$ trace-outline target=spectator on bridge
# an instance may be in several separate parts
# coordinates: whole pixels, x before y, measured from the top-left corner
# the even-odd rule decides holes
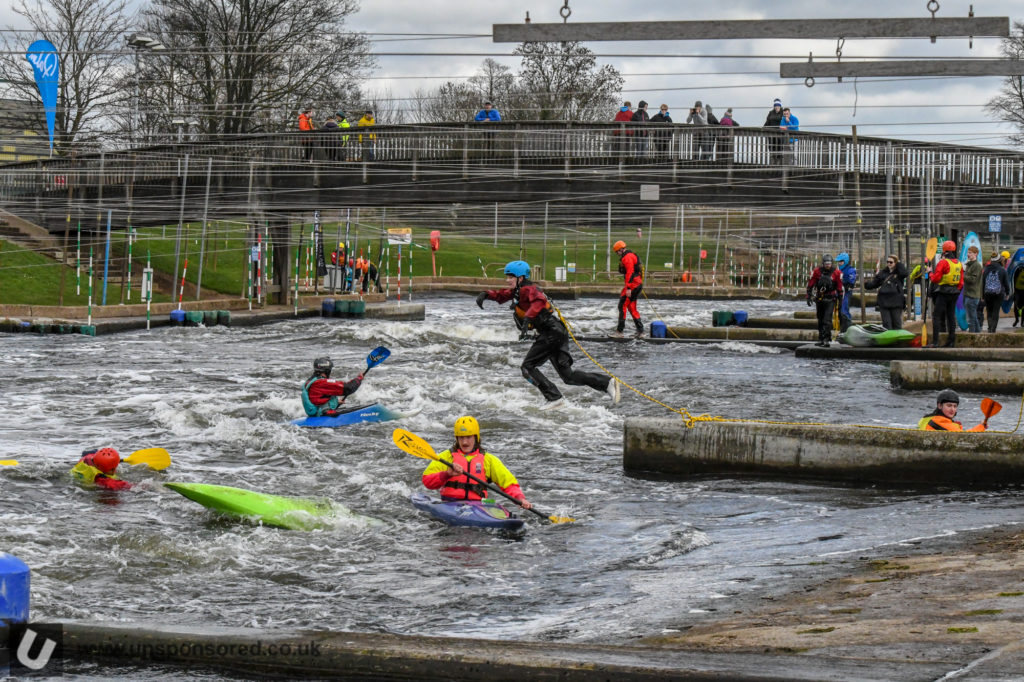
[[[799,131],[799,121],[797,117],[792,114],[789,107],[784,107],[782,114],[782,118],[780,122],[780,128],[789,131]],[[793,136],[788,138],[788,147],[792,161],[795,165],[796,155],[796,150],[797,138]]]
[[[655,153],[658,155],[667,155],[669,150],[672,134],[670,129],[666,128],[662,130],[653,131],[650,136],[653,138]],[[667,104],[662,104],[658,110],[660,111],[650,118],[650,123],[662,124],[664,123],[671,124],[672,120],[669,112],[669,108]]]
[[[696,126],[707,126],[707,116],[703,109],[703,103],[698,99],[690,110],[686,123]],[[697,160],[701,160],[706,153],[710,161],[710,146],[707,135],[702,131],[698,130],[693,136]]]
[[[979,249],[976,245],[972,245],[968,248],[967,261],[964,265],[964,285],[963,292],[965,313],[968,325],[968,333],[980,333],[981,325],[978,314],[979,310],[979,303],[982,299],[982,275],[983,267],[978,259]]]
[[[622,155],[628,148],[628,142],[633,133],[632,128],[626,127],[625,130],[618,128],[613,131],[612,135],[616,137],[618,142],[615,146],[615,153]],[[614,122],[623,123],[628,123],[632,121],[633,112],[631,102],[625,101],[623,105],[613,118]]]
[[[733,148],[733,140],[734,134],[730,127],[738,127],[740,124],[733,119],[732,112],[732,108],[728,108],[719,122],[720,126],[725,126],[729,129],[720,132],[721,145],[720,147],[723,157],[727,160],[731,159]]]
[[[478,111],[474,118],[475,122],[498,122],[502,121],[499,111],[492,107],[492,102],[484,102],[482,109]]]
[[[299,131],[307,131],[311,133],[314,129],[314,124],[312,118],[312,108],[306,107],[300,114],[298,120]],[[312,162],[314,138],[310,135],[300,137],[300,144],[302,148],[303,160]]]
[[[866,290],[878,289],[877,304],[882,320],[882,325],[887,329],[902,329],[902,315],[906,301],[904,293],[904,283],[908,275],[906,268],[900,263],[898,257],[894,254],[887,257],[886,266],[872,277],[866,277],[864,282]]]
[[[339,149],[338,146],[338,135],[340,129],[335,116],[329,116],[321,128],[322,133],[324,134],[321,140],[321,145],[324,150],[325,158],[330,161],[337,161]]]
[[[638,156],[643,156],[648,148],[648,132],[642,129],[635,131],[634,140],[633,139],[635,154]],[[648,105],[646,101],[641,100],[631,118],[631,122],[644,124],[649,122],[650,118],[647,109]]]
[[[782,121],[782,104],[780,99],[776,98],[773,103],[772,110],[768,112],[763,128],[771,129],[780,129]],[[782,142],[783,136],[773,133],[769,133],[770,137],[769,142],[769,151],[772,160],[778,159],[782,151]]]
[[[714,154],[717,148],[720,132],[718,127],[720,124],[719,119],[714,115],[711,104],[705,105],[705,112],[708,126],[714,126],[707,130],[707,134],[709,151],[709,158],[715,158]]]
[[[340,139],[339,150],[339,158],[343,158],[346,162],[352,160],[351,156],[348,152],[349,133],[344,130],[352,127],[347,119],[345,114],[341,109],[336,112],[338,126],[341,130],[342,134]]]
[[[359,137],[359,141],[362,152],[362,160],[366,160],[373,161],[375,157],[374,153],[374,149],[376,137],[375,133],[369,131],[365,136],[361,131]],[[375,126],[375,122],[374,115],[372,110],[367,110],[357,123],[358,128]]]

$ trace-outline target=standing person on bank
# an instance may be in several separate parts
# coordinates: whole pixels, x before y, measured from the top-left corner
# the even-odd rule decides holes
[[[832,257],[826,254],[822,258],[821,265],[813,270],[807,286],[807,306],[816,305],[819,339],[815,345],[829,348],[831,341],[833,313],[837,299],[842,296],[843,289],[842,278],[838,269],[834,268]]]
[[[983,292],[989,333],[995,333],[997,329],[1000,315],[1002,302],[1010,297],[1011,291],[1009,278],[1003,264],[999,253],[993,253],[982,274]]]
[[[897,255],[893,254],[887,257],[886,266],[872,277],[865,279],[865,288],[869,290],[878,288],[877,304],[881,317],[883,326],[887,329],[902,329],[902,316],[906,301],[904,292],[905,282],[908,275],[906,269],[899,261]]]
[[[624,285],[618,303],[618,318],[616,332],[620,335],[624,334],[626,314],[628,313],[632,319],[636,330],[636,337],[643,336],[644,328],[636,303],[639,295],[642,290],[643,276],[643,266],[636,254],[626,248],[626,243],[620,240],[614,243],[612,249],[620,259],[619,272],[625,276]]]
[[[476,299],[477,306],[482,309],[484,300],[492,300],[500,304],[512,300],[516,317],[524,321],[528,328],[534,328],[538,333],[538,337],[533,343],[522,363],[521,370],[523,377],[541,391],[547,403],[542,409],[554,409],[564,404],[564,399],[559,391],[538,368],[544,363],[550,361],[563,381],[569,385],[586,385],[598,391],[605,392],[612,398],[613,404],[619,402],[620,393],[617,381],[607,376],[572,369],[573,360],[568,347],[569,336],[564,324],[554,312],[545,294],[529,280],[530,265],[522,260],[510,262],[504,267],[508,289],[481,292]]]
[[[978,334],[981,330],[981,324],[979,320],[979,304],[982,299],[982,288],[983,268],[978,259],[979,251],[977,246],[973,245],[968,248],[967,261],[964,265],[964,285],[963,289],[965,314],[968,325],[968,332]]]
[[[852,324],[852,317],[850,311],[850,303],[857,279],[857,270],[851,265],[849,253],[841,252],[836,258],[836,266],[842,276],[843,292],[839,305],[839,311],[840,331],[843,332]]]
[[[957,324],[955,316],[956,301],[963,286],[963,266],[956,257],[956,243],[948,239],[942,246],[943,256],[933,270],[927,270],[930,282],[935,286],[932,296],[934,302],[933,325],[933,337],[929,347],[938,347],[939,334],[944,330],[948,332],[945,347],[955,347],[955,336]]]

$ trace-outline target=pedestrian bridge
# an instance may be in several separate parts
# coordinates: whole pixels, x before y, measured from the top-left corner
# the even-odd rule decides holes
[[[871,223],[921,226],[995,213],[1003,215],[1004,232],[1019,232],[1019,194],[1024,181],[1024,155],[1003,150],[814,132],[794,133],[762,128],[643,124],[551,122],[504,122],[483,124],[396,125],[328,132],[249,135],[75,155],[0,167],[0,201],[6,210],[57,233],[81,221],[84,229],[99,229],[110,210],[115,224],[141,226],[240,216],[308,214],[315,209],[412,204],[542,202],[637,204],[652,202],[854,215],[860,209]]]

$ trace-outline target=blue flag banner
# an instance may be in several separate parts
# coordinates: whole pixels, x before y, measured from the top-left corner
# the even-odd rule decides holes
[[[50,149],[52,154],[54,137],[59,77],[59,58],[56,47],[49,40],[37,40],[28,47],[26,57],[33,67],[36,82],[44,106],[49,136]]]

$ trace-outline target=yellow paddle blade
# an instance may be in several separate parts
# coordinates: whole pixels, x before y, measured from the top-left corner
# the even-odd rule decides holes
[[[148,448],[131,453],[128,457],[124,458],[122,461],[131,465],[145,464],[155,470],[162,470],[168,468],[171,464],[171,460],[168,452],[162,448]]]
[[[933,259],[937,252],[938,245],[938,241],[936,237],[932,237],[927,241],[926,246],[926,257],[929,261]]]
[[[393,443],[400,449],[415,456],[426,459],[437,460],[438,457],[432,447],[422,438],[406,430],[397,427],[393,432]]]
[[[0,460],[0,466],[14,466],[18,465],[18,461],[16,460]]]
[[[548,520],[555,524],[566,523],[570,523],[575,522],[575,519],[571,517],[551,516],[547,516]]]

